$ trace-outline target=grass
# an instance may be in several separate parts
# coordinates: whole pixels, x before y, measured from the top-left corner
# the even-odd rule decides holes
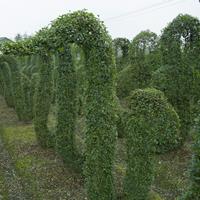
[[[4,129],[3,138],[4,143],[12,158],[14,162],[16,171],[18,175],[21,178],[24,190],[28,196],[32,199],[42,200],[57,199],[79,199],[81,200],[85,198],[84,193],[83,186],[83,182],[80,176],[71,171],[64,166],[60,158],[51,150],[45,150],[40,148],[37,144],[35,134],[32,125],[22,125],[24,126],[10,127]]]
[[[62,200],[85,200],[86,196],[84,188],[83,178],[78,174],[64,166],[63,162],[53,149],[42,149],[37,143],[36,138],[32,124],[22,124],[17,121],[12,110],[7,108],[0,103],[0,112],[8,118],[0,117],[0,123],[3,122],[4,130],[1,134],[5,146],[14,164],[15,169],[21,181],[24,190],[28,199],[47,200],[61,199]],[[181,195],[188,185],[187,178],[187,170],[191,155],[190,148],[190,142],[187,142],[183,147],[176,151],[171,152],[164,155],[157,155],[155,161],[155,178],[150,195],[148,200],[174,200]],[[119,199],[123,199],[122,193],[123,189],[123,179],[126,172],[126,146],[124,138],[117,141],[116,157],[114,167],[114,173],[116,189],[118,193]],[[78,123],[76,133],[76,142],[79,147],[80,145],[80,151],[84,151],[85,146],[84,143],[84,119],[78,119]],[[6,200],[8,193],[3,173],[0,168],[0,195]],[[49,127],[55,127],[54,119],[51,115]]]

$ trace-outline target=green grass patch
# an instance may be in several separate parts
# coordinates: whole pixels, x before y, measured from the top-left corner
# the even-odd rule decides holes
[[[85,192],[83,188],[83,181],[81,177],[76,173],[71,171],[65,167],[61,159],[55,154],[54,150],[50,149],[42,149],[37,143],[35,133],[32,125],[19,125],[17,126],[4,128],[4,132],[2,133],[2,137],[5,145],[14,163],[15,169],[17,174],[20,178],[25,192],[27,196],[31,199],[43,200],[56,199],[76,199],[83,200],[85,197]]]

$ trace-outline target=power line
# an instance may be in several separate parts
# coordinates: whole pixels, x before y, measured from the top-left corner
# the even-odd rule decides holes
[[[180,3],[180,1],[180,0],[178,2],[175,0],[168,0],[164,2],[158,2],[160,3],[153,4],[149,6],[143,7],[143,8],[131,11],[115,16],[105,19],[104,21],[111,21],[122,18],[129,16],[135,15],[134,16],[140,13],[142,13],[146,11],[150,10],[154,9],[152,10],[163,8],[166,6],[166,7],[174,5]],[[182,0],[181,0],[182,3],[184,1]],[[177,2],[174,2],[175,1]],[[171,4],[172,3],[174,4]]]

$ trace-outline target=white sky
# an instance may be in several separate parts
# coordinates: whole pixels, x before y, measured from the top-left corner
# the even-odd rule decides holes
[[[70,9],[72,11],[82,9],[86,9],[96,15],[100,15],[100,18],[105,21],[105,24],[113,38],[118,37],[126,37],[131,39],[142,30],[150,29],[150,30],[159,34],[162,29],[174,18],[180,13],[187,14],[200,18],[200,4],[199,0],[98,0],[100,1],[94,0],[0,0],[0,37],[5,37],[14,38],[17,33],[25,34],[23,33],[32,34],[41,28],[48,25],[49,23],[60,15],[67,13]],[[123,17],[108,19],[128,12],[132,12],[132,14]],[[148,9],[144,10],[144,8],[150,7],[154,4],[154,9]],[[157,3],[162,3],[162,5],[155,7]]]

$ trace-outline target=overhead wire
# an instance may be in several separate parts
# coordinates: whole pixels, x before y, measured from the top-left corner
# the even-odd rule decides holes
[[[185,2],[187,0],[183,1],[185,0],[168,0],[164,2],[158,2],[160,3],[153,4],[149,6],[144,7],[136,10],[127,12],[116,16],[110,17],[103,20],[106,22],[114,21],[118,20],[122,20],[124,18],[135,16],[137,16],[148,13],[149,12],[151,12],[155,10],[171,6],[181,3]],[[145,12],[146,11],[148,12]]]

